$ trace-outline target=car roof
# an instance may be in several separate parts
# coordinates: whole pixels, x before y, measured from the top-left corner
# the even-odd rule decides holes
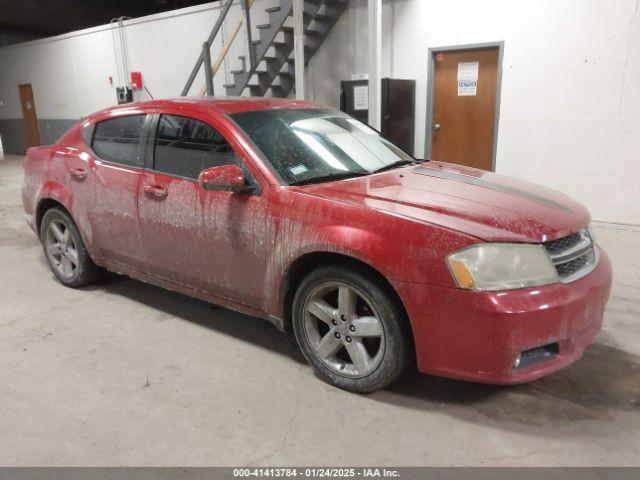
[[[329,108],[323,105],[311,102],[289,99],[266,97],[216,97],[212,98],[194,97],[180,97],[172,99],[161,99],[137,102],[107,108],[96,113],[90,116],[111,112],[125,111],[134,109],[155,108],[161,108],[177,107],[185,110],[200,111],[204,112],[213,110],[225,114],[230,114],[248,111],[265,110],[288,108]]]

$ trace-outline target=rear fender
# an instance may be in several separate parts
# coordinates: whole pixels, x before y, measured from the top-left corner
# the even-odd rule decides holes
[[[37,194],[36,209],[35,208],[36,216],[36,225],[38,229],[40,228],[41,216],[39,216],[39,212],[41,204],[44,200],[53,200],[61,204],[69,213],[74,218],[73,209],[73,195],[70,189],[64,185],[58,182],[50,180],[44,183],[40,188]]]

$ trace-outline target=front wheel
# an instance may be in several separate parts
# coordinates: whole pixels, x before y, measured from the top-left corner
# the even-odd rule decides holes
[[[293,307],[293,326],[297,341],[305,357],[317,370],[324,380],[342,389],[362,393],[374,391],[386,387],[398,377],[408,362],[410,347],[410,338],[406,319],[402,310],[378,281],[372,280],[365,271],[339,266],[329,266],[316,269],[305,278],[296,292]]]

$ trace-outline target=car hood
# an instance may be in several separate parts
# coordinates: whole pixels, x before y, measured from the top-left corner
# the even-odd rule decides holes
[[[563,194],[531,183],[472,168],[432,161],[420,165],[394,170],[379,174],[297,188],[307,194],[350,203],[365,208],[373,209],[427,223],[439,225],[488,241],[542,242],[562,237],[574,233],[587,225],[589,221],[589,213],[584,207]]]

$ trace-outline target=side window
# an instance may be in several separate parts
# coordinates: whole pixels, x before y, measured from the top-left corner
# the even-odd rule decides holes
[[[161,115],[157,127],[154,150],[154,170],[191,179],[197,179],[201,171],[211,167],[232,164],[240,164],[240,160],[224,137],[208,124],[192,118],[170,115]]]
[[[102,121],[95,125],[92,143],[92,148],[99,157],[105,160],[121,164],[133,166],[142,166],[143,160],[140,154],[140,140],[146,114],[125,116]]]

